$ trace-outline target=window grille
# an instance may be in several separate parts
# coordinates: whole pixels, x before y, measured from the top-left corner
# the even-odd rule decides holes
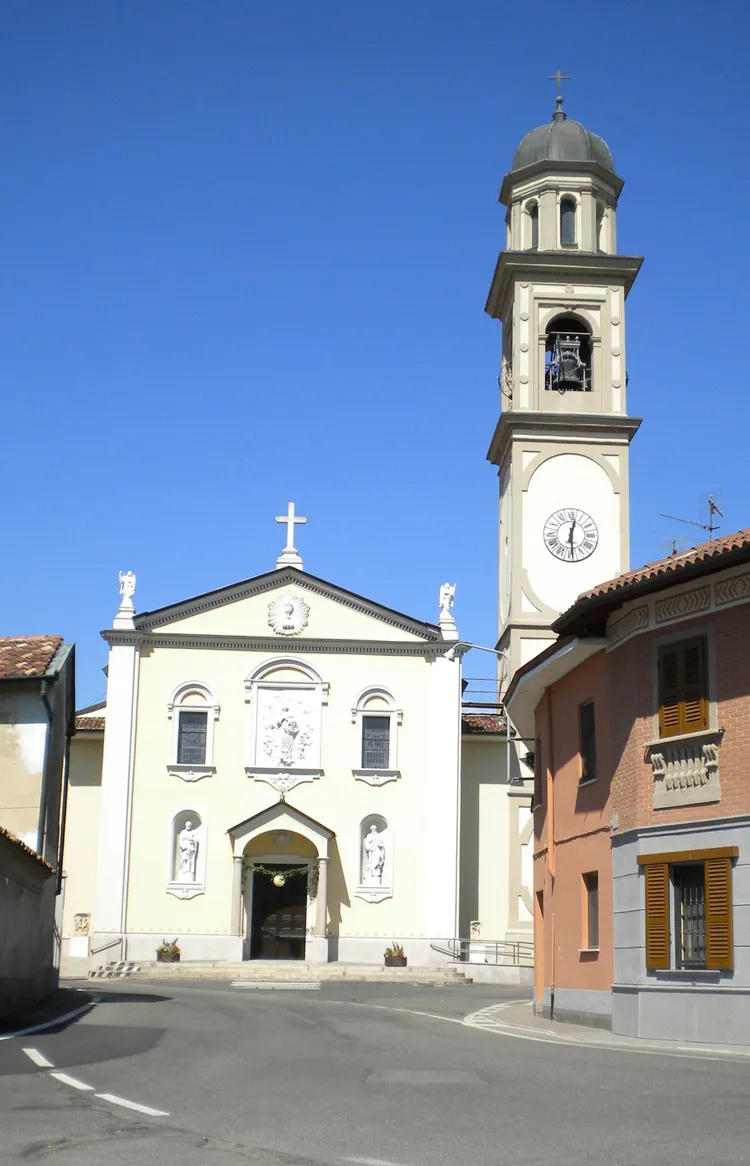
[[[363,716],[362,721],[363,730],[362,741],[362,767],[366,769],[389,769],[390,749],[390,718],[381,716]]]
[[[179,715],[178,750],[178,764],[205,764],[206,758],[207,726],[207,713],[182,711]]]

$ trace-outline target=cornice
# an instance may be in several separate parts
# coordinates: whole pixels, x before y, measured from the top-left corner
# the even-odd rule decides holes
[[[509,172],[504,177],[499,196],[500,203],[506,206],[510,202],[514,188],[532,181],[540,176],[548,176],[550,181],[559,183],[560,178],[569,176],[574,177],[587,177],[598,181],[611,190],[616,202],[624,185],[624,180],[598,162],[581,160],[577,161],[542,159],[527,166]]]
[[[559,281],[568,282],[583,278],[610,285],[613,281],[624,284],[626,297],[643,263],[643,258],[638,256],[611,255],[577,250],[523,251],[504,250],[500,253],[484,310],[493,318],[501,319],[508,295],[515,280],[519,278],[526,279],[530,282],[539,282],[540,274],[545,282]]]
[[[261,637],[176,633],[154,633],[148,630],[105,629],[99,634],[111,646],[135,646],[148,649],[159,648],[217,650],[288,654],[297,653],[383,655],[397,656],[436,657],[456,648],[455,642],[442,640],[420,642],[341,639],[281,639],[277,637]]]
[[[334,584],[296,569],[287,567],[191,598],[175,604],[135,616],[136,631],[144,631],[159,627],[257,595],[267,593],[289,584],[311,593],[321,595],[357,612],[377,619],[390,626],[437,641],[440,635],[439,627],[415,619],[392,609],[383,607],[357,594],[338,587]]]
[[[578,444],[584,444],[588,441],[593,444],[630,442],[640,426],[641,419],[625,415],[603,414],[555,413],[520,410],[501,412],[486,458],[493,464],[501,466],[512,439],[522,438],[572,441]]]

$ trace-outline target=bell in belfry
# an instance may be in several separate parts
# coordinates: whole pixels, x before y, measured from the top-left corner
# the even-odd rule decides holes
[[[581,358],[581,337],[577,335],[556,335],[553,364],[556,372],[554,387],[562,391],[567,390],[586,390],[586,367]]]

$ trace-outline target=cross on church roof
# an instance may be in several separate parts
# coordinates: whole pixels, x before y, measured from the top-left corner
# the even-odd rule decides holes
[[[302,569],[303,563],[294,545],[294,526],[306,524],[308,518],[296,516],[294,503],[289,501],[286,515],[274,517],[276,522],[287,525],[286,544],[281,554],[277,560],[277,567],[292,566]]]

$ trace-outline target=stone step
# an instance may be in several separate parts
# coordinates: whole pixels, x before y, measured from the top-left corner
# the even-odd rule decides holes
[[[138,979],[211,980],[254,982],[333,982],[337,981],[399,983],[435,986],[472,983],[471,977],[452,966],[389,968],[379,965],[326,964],[310,964],[294,961],[251,961],[239,963],[203,961],[171,963],[160,963],[156,961],[144,961],[138,965],[138,971],[131,974]]]

